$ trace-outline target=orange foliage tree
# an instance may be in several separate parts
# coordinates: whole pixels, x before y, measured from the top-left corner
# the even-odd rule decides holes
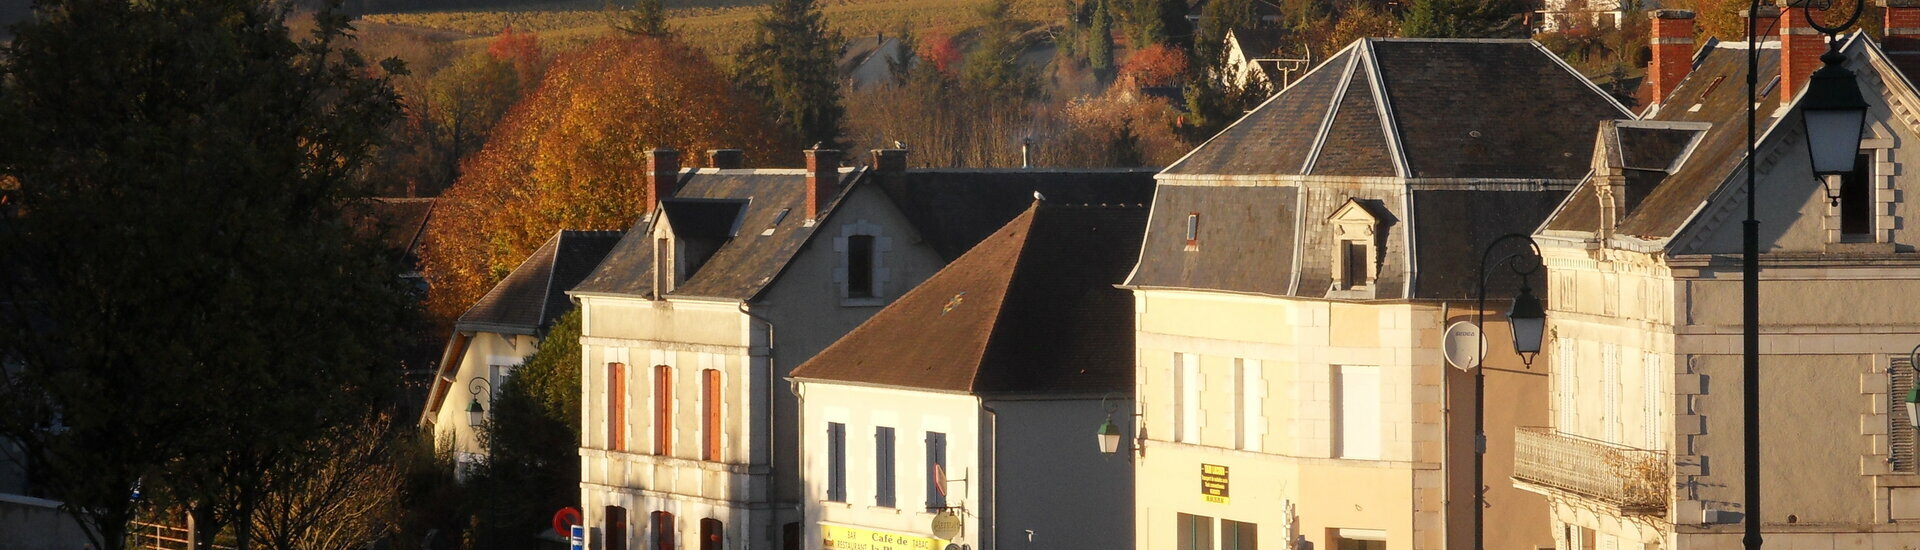
[[[464,162],[461,177],[443,196],[427,229],[422,251],[423,272],[430,283],[429,311],[441,319],[454,319],[558,229],[624,229],[632,225],[650,201],[644,185],[645,150],[654,147],[678,148],[689,165],[709,148],[744,148],[750,162],[764,162],[797,148],[782,141],[761,116],[742,116],[763,109],[730,89],[724,73],[699,51],[671,40],[647,37],[612,37],[560,56],[548,69],[539,87],[508,111],[482,149]]]
[[[1153,44],[1133,52],[1121,68],[1120,73],[1122,79],[1130,80],[1140,86],[1166,86],[1178,84],[1180,77],[1187,71],[1186,54],[1175,47],[1162,44]]]

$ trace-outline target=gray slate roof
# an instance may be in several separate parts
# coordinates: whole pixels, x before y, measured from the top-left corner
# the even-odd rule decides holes
[[[579,282],[601,261],[620,238],[620,233],[615,231],[581,231],[563,230],[555,234],[463,314],[456,322],[456,330],[492,332],[510,334],[537,334],[574,306],[564,292]]]
[[[1564,188],[1586,174],[1593,147],[1593,129],[1599,121],[1632,117],[1620,105],[1530,40],[1363,39],[1352,45],[1162,173],[1139,263],[1128,285],[1354,300],[1447,299],[1471,297],[1481,250],[1501,234],[1530,232],[1561,202]],[[1369,287],[1358,293],[1334,289],[1335,228],[1329,219],[1349,201],[1359,202],[1377,222],[1373,244],[1376,275]],[[1199,244],[1188,251],[1185,239],[1186,217],[1198,213]]]

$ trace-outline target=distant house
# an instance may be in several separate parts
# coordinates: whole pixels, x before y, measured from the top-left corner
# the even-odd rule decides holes
[[[474,420],[483,420],[492,411],[493,397],[515,368],[534,352],[547,329],[559,317],[574,307],[564,292],[579,282],[607,253],[621,236],[619,232],[562,230],[556,233],[455,321],[454,332],[447,343],[418,423],[432,429],[437,442],[450,443],[458,463],[466,464],[478,459],[483,450],[475,434]]]
[[[1284,43],[1275,32],[1252,29],[1229,29],[1224,40],[1226,57],[1222,74],[1216,76],[1222,84],[1241,88],[1257,83],[1276,93],[1304,74],[1310,66],[1310,57],[1286,57],[1281,51]]]
[[[837,63],[837,67],[852,89],[859,90],[872,86],[890,83],[893,78],[891,64],[903,61],[911,62],[913,53],[906,51],[899,37],[876,36],[850,39]]]
[[[1132,298],[1116,287],[1131,266],[1146,219],[1145,206],[1061,205],[1038,200],[1025,213],[791,373],[799,395],[807,537],[831,549],[883,538],[935,549],[954,543],[981,548],[1018,548],[1030,540],[1041,548],[1122,549],[1131,547],[1131,479],[1125,447],[1115,455],[1102,455],[1095,435],[1104,420],[1131,434],[1132,380]],[[951,534],[932,527],[941,516],[964,519]]]
[[[871,167],[843,168],[838,150],[809,149],[806,169],[744,169],[735,155],[713,155],[708,168],[681,169],[678,151],[654,150],[645,176],[656,201],[600,264],[571,294],[583,309],[582,506],[596,546],[608,550],[676,546],[685,540],[733,548],[814,547],[803,534],[797,403],[782,381],[791,371],[1026,209],[1036,192],[1074,202],[1143,203],[1151,198],[1151,170],[908,170],[906,150],[874,150]]]
[[[1218,548],[1412,549],[1473,547],[1473,376],[1443,363],[1440,337],[1449,324],[1474,318],[1478,261],[1489,244],[1503,234],[1531,232],[1588,171],[1595,124],[1631,115],[1556,56],[1529,40],[1368,39],[1356,41],[1157,176],[1158,189],[1136,268],[1125,284],[1135,296],[1137,409],[1144,454],[1135,458],[1137,549]],[[1545,417],[1546,382],[1524,366],[1504,339],[1488,338],[1487,443],[1491,456],[1509,456],[1513,428]],[[1556,537],[1538,524],[1548,516],[1545,498],[1503,485],[1505,467],[1489,460],[1488,549],[1552,547]],[[1511,277],[1493,280],[1493,298],[1512,298],[1519,284]],[[1503,337],[1508,328],[1491,325],[1485,333]]]

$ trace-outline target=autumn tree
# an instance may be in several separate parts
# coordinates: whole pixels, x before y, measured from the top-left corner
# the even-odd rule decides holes
[[[741,46],[737,54],[739,87],[768,108],[776,126],[804,143],[819,143],[835,148],[840,141],[845,110],[840,103],[840,86],[836,62],[846,38],[839,31],[830,30],[816,0],[774,0],[766,13],[757,20],[753,38]]]
[[[343,220],[342,207],[364,197],[354,180],[400,107],[387,79],[398,65],[375,66],[339,44],[350,28],[345,18],[324,9],[304,37],[289,32],[284,9],[253,0],[39,0],[0,57],[0,171],[19,183],[7,198],[28,214],[0,220],[1,307],[0,354],[9,365],[0,392],[0,431],[31,453],[41,484],[78,516],[95,549],[114,550],[125,545],[132,487],[189,507],[204,535],[250,524],[269,495],[295,480],[267,475],[275,465],[310,453],[305,443],[363,415],[377,391],[392,386],[394,327],[404,323],[408,305],[396,265],[378,245],[356,236]],[[251,546],[250,529],[239,528],[235,544],[243,550]]]
[[[799,149],[758,117],[738,115],[762,108],[729,88],[724,74],[698,51],[672,40],[641,37],[610,37],[558,57],[539,86],[508,112],[481,150],[464,163],[462,177],[444,194],[427,231],[422,253],[423,271],[430,283],[429,308],[437,317],[455,318],[558,229],[627,229],[654,197],[648,197],[643,185],[644,149],[666,146],[686,152],[690,161],[709,148],[745,148],[750,161],[763,164],[792,156]]]

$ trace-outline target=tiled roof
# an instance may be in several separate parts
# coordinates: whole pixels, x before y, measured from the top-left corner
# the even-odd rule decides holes
[[[1647,239],[1668,238],[1681,229],[1705,201],[1736,170],[1745,157],[1746,45],[1709,40],[1696,55],[1693,70],[1647,120],[1653,122],[1705,123],[1703,132],[1697,123],[1688,128],[1633,127],[1623,122],[1613,136],[1602,136],[1620,150],[1620,159],[1610,160],[1633,170],[1628,172],[1629,207],[1616,226],[1617,233]],[[1548,231],[1597,232],[1600,228],[1601,208],[1591,179],[1581,184],[1542,229]],[[1778,121],[1772,117],[1784,95],[1778,88],[1779,49],[1764,46],[1759,51],[1761,96],[1757,133],[1764,134]],[[1671,158],[1662,171],[1653,171],[1663,158]]]
[[[1058,205],[1050,199],[1032,206],[949,265],[792,372],[792,377],[976,394],[1079,393],[1126,391],[1132,387],[1133,302],[1129,292],[1114,287],[1131,265],[1147,215],[1145,207]]]
[[[806,171],[789,169],[758,169],[724,170],[704,169],[685,171],[666,209],[676,231],[684,227],[701,235],[717,233],[720,226],[738,227],[688,279],[675,286],[669,295],[739,299],[753,299],[781,272],[818,226],[805,224]],[[652,292],[653,254],[649,235],[652,219],[644,218],[634,226],[593,273],[572,290],[583,293],[649,296]],[[840,185],[843,192],[856,183],[861,171],[842,168]],[[822,217],[831,215],[836,200]],[[744,204],[744,208],[727,206]]]
[[[876,178],[890,197],[922,236],[946,259],[956,258],[1029,207],[1036,191],[1055,204],[1121,204],[1144,205],[1153,199],[1155,169],[948,169],[910,169],[903,175]]]
[[[1368,38],[1357,41],[1168,169],[1170,174],[1399,176],[1421,178],[1488,178],[1577,179],[1583,174],[1592,138],[1590,126],[1565,122],[1628,117],[1622,107],[1531,40],[1448,40]]]
[[[604,258],[619,239],[621,233],[612,231],[559,231],[463,314],[456,323],[456,330],[534,335],[573,306],[565,292],[578,282]]]

